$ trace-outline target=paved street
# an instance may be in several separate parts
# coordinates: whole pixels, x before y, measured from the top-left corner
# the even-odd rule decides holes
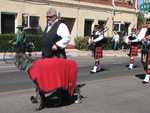
[[[83,100],[81,104],[73,104],[61,107],[51,108],[46,108],[38,112],[41,113],[149,113],[150,111],[150,106],[149,108],[150,102],[149,98],[150,92],[150,85],[145,85],[141,84],[141,80],[140,79],[136,77],[131,75],[132,76],[119,76],[111,78],[104,79],[86,82],[86,84],[82,89],[81,88],[82,94],[85,98]],[[34,107],[33,103],[32,105],[29,99],[31,95],[33,95],[34,90],[30,89],[32,90],[26,90],[14,92],[6,93],[1,93],[0,96],[0,112],[3,113],[33,113],[35,112]]]
[[[85,97],[82,99],[82,103],[78,104],[73,104],[67,105],[60,107],[47,107],[42,110],[37,112],[46,113],[149,113],[150,111],[150,106],[149,108],[150,102],[149,98],[150,92],[150,84],[145,85],[141,83],[143,77],[144,72],[138,58],[137,61],[137,67],[133,70],[128,70],[126,66],[127,65],[128,57],[121,56],[121,57],[112,56],[103,58],[102,65],[105,70],[102,72],[95,74],[90,74],[89,71],[90,68],[93,64],[92,58],[83,56],[78,57],[73,56],[69,58],[75,59],[79,65],[78,84],[86,84],[81,89],[81,94]],[[32,113],[36,112],[35,107],[30,101],[30,96],[34,95],[34,90],[33,85],[30,79],[24,74],[18,71],[14,66],[5,64],[1,62],[0,73],[0,87],[1,91],[0,96],[0,113]]]

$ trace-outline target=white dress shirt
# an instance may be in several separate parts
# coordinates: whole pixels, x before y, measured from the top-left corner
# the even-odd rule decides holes
[[[57,42],[56,41],[56,45],[60,47],[60,48],[64,48],[69,44],[70,40],[70,34],[67,26],[63,23],[61,23],[58,27],[57,31],[57,35],[61,37],[62,39]],[[47,32],[51,29],[54,24],[54,23],[58,21],[58,18],[52,25],[48,26]]]

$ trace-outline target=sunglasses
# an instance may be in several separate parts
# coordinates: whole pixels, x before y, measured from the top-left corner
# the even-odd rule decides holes
[[[51,19],[52,18],[56,15],[52,15],[54,16],[47,16],[47,18]]]

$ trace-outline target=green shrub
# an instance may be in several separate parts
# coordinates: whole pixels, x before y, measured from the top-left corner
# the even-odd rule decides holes
[[[88,50],[88,38],[90,37],[85,36],[87,37],[76,37],[74,41],[75,41],[75,45],[76,49],[83,50]],[[108,50],[112,49],[111,48],[111,38],[107,37],[108,38],[105,37],[102,41],[102,45],[103,49]]]
[[[8,50],[10,49],[8,48],[11,48],[12,44],[11,46],[8,42],[11,40],[14,40],[15,42],[16,38],[16,35],[14,34],[0,34],[0,51],[2,52]],[[41,49],[41,44],[42,34],[26,34],[27,43],[28,42],[33,42],[35,46],[34,52],[35,51],[40,51]]]
[[[87,50],[88,48],[88,37],[76,37],[74,40],[75,44],[75,48],[81,50]]]
[[[11,40],[15,40],[15,34],[1,34],[0,37],[0,51],[5,51],[9,49],[10,47],[11,49],[11,46],[8,42]]]
[[[26,36],[27,42],[33,42],[35,47],[34,51],[40,51],[41,50],[41,46],[42,34],[27,34]]]

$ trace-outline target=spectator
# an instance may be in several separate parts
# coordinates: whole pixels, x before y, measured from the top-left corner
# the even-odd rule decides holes
[[[114,35],[112,39],[112,49],[114,50],[118,50],[119,46],[119,35],[115,30]]]
[[[21,25],[19,25],[17,26],[18,30],[16,36],[16,52],[19,53],[25,53],[25,48],[26,42],[25,31],[22,29],[25,28]]]
[[[21,25],[19,25],[17,26],[18,30],[16,36],[16,49],[15,47],[16,51],[16,59],[15,63],[17,67],[21,70],[23,69],[22,65],[21,65],[24,59],[24,57],[26,50],[26,41],[25,32],[23,28],[25,28]]]

